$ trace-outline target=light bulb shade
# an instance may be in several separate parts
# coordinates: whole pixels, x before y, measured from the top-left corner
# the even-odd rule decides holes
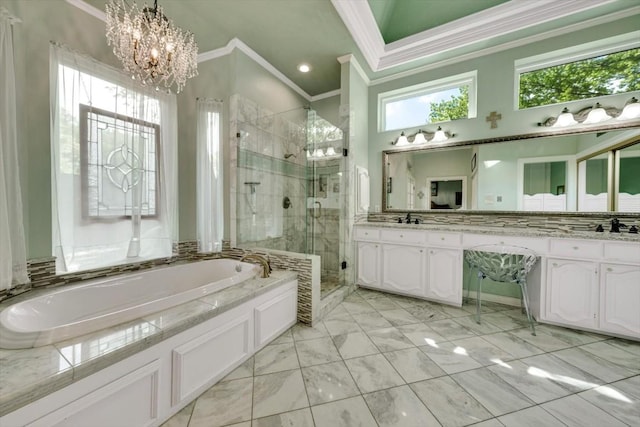
[[[578,123],[575,119],[572,113],[571,113],[566,107],[558,117],[552,127],[564,127],[573,125]]]
[[[395,146],[398,147],[410,145],[408,140],[403,131],[400,136],[397,140]]]
[[[331,146],[326,149],[326,156],[336,156],[337,154],[333,147]]]
[[[318,158],[326,156],[321,148],[317,148],[314,150],[313,157],[314,157]]]
[[[625,105],[621,113],[617,118],[617,120],[627,120],[631,119],[640,118],[640,104],[634,96],[630,102]]]
[[[181,91],[188,79],[197,75],[197,63],[198,49],[192,34],[177,27],[164,14],[161,6],[139,8],[134,1],[130,6],[122,0],[109,0],[106,6],[106,34],[108,45],[112,46],[114,54],[121,61],[125,71],[142,84],[170,89],[175,86],[177,93]]]
[[[612,118],[613,117],[609,116],[604,108],[600,107],[600,104],[597,103],[595,107],[588,113],[587,117],[582,124],[594,124],[598,123],[603,122]]]
[[[434,136],[431,141],[434,142],[443,142],[447,140],[448,138],[446,134],[439,126],[434,135]]]
[[[418,131],[418,132],[415,136],[413,142],[413,144],[423,144],[427,142],[427,141],[422,131]]]

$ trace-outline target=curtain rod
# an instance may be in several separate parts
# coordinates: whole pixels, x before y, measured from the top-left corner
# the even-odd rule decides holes
[[[21,19],[11,14],[5,7],[1,7],[0,10],[0,18],[6,18],[9,22],[11,24],[22,23]]]

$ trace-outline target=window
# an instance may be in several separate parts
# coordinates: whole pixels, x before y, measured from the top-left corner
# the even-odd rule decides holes
[[[172,256],[177,229],[177,151],[176,96],[137,86],[130,78],[119,71],[66,48],[52,44],[50,50],[51,72],[51,97],[52,251],[56,258],[56,273],[79,271]]]
[[[458,75],[384,93],[378,94],[379,122],[379,131],[386,131],[416,127],[427,124],[460,119],[476,117],[476,89],[477,71]]]
[[[517,107],[521,109],[554,104],[640,90],[640,31],[634,33],[582,45],[516,61]]]

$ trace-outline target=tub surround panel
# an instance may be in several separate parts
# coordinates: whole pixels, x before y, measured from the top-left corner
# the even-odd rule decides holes
[[[193,327],[233,309],[288,282],[296,281],[296,274],[288,271],[273,271],[271,277],[263,279],[252,279],[202,298],[120,325],[53,345],[25,350],[0,350],[0,365],[2,366],[0,386],[0,416],[2,416],[111,365],[115,364]],[[26,294],[17,296],[11,300],[0,303],[0,309],[20,300],[29,298],[38,293],[47,293],[45,289],[38,289]]]

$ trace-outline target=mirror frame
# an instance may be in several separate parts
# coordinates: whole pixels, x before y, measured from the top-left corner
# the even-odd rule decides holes
[[[382,190],[381,213],[398,214],[408,212],[422,214],[431,214],[494,215],[503,215],[507,214],[524,215],[574,215],[597,216],[616,214],[640,218],[640,213],[608,211],[604,212],[556,211],[525,211],[483,210],[424,210],[414,209],[410,210],[404,209],[387,209],[387,196],[386,191],[388,154],[411,152],[416,151],[443,150],[455,147],[462,147],[493,143],[542,138],[555,137],[630,129],[640,129],[640,119],[635,119],[627,123],[580,127],[576,129],[562,129],[481,139],[456,141],[433,144],[424,144],[414,147],[410,146],[382,151]]]

